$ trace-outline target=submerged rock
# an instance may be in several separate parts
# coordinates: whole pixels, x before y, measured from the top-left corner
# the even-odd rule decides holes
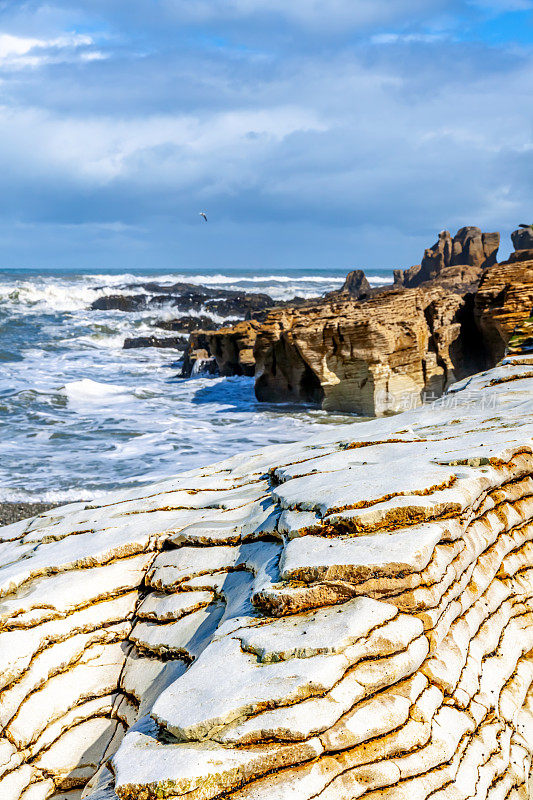
[[[0,529],[0,720],[0,797],[12,800],[107,800],[331,800],[421,798],[456,800],[527,797],[533,748],[533,356],[517,352],[496,367],[452,387],[442,400],[399,416],[329,429],[303,443],[273,446],[179,475],[162,483],[117,493],[102,505],[79,502]]]

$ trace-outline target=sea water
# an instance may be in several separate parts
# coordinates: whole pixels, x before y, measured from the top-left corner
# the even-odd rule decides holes
[[[293,270],[262,275],[252,271],[142,273],[0,270],[0,500],[61,501],[98,498],[117,487],[133,487],[265,445],[301,440],[311,435],[313,426],[353,421],[354,417],[303,407],[257,403],[251,377],[208,377],[180,378],[179,352],[167,349],[122,349],[125,337],[149,335],[174,335],[153,325],[157,321],[190,313],[168,308],[131,312],[90,310],[91,302],[105,294],[142,294],[141,282],[173,283],[181,281],[218,288],[263,292],[276,299],[317,296],[341,286],[345,272]],[[390,272],[377,272],[368,277],[374,286],[390,281]]]

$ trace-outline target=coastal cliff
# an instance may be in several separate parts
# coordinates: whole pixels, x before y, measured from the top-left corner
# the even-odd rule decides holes
[[[339,302],[324,303],[299,310],[272,312],[257,334],[255,349],[256,369],[256,395],[260,401],[317,403],[327,410],[353,411],[370,416],[398,411],[419,404],[426,395],[439,396],[450,383],[479,369],[481,355],[470,348],[471,336],[469,310],[473,297],[450,292],[438,286],[385,292],[363,303]]]
[[[182,374],[187,377],[202,369],[216,370],[219,375],[255,375],[255,392],[259,401],[313,404],[329,411],[353,412],[370,417],[401,411],[441,395],[451,383],[496,363],[502,356],[514,323],[523,312],[527,288],[517,302],[511,291],[505,305],[512,318],[502,336],[491,330],[491,315],[501,298],[497,286],[504,279],[496,260],[500,240],[499,233],[483,233],[478,227],[461,227],[454,237],[442,230],[436,243],[426,250],[420,265],[394,272],[394,286],[372,289],[362,270],[350,271],[342,288],[313,302],[264,310],[250,320],[214,331],[204,330],[191,335],[185,356]],[[511,283],[521,280],[526,287],[532,280],[524,263],[512,269]],[[476,297],[481,280],[483,295]]]
[[[270,447],[138,489],[118,492],[101,504],[75,503],[1,529],[0,608],[1,800],[171,800],[354,800],[527,798],[533,746],[533,356],[518,347],[499,366],[455,384],[440,401],[400,415],[331,429],[304,443]]]
[[[372,417],[416,406],[429,396],[438,397],[453,381],[472,374],[485,366],[493,366],[503,357],[515,327],[533,309],[533,250],[513,254],[509,261],[485,269],[478,288],[465,290],[446,281],[432,280],[415,289],[399,289],[380,292],[362,302],[339,299],[321,303],[302,309],[272,310],[255,335],[256,395],[262,401],[315,403],[327,410],[351,411]]]

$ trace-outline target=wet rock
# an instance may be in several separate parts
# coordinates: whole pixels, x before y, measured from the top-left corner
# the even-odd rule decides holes
[[[213,318],[205,315],[199,315],[197,316],[183,316],[168,320],[161,320],[156,323],[156,327],[171,331],[177,331],[181,333],[190,333],[199,330],[215,330],[223,326],[224,323],[214,321]],[[235,319],[227,322],[236,322],[239,320]]]
[[[182,351],[186,349],[188,341],[185,337],[164,337],[164,338],[153,336],[141,336],[143,337],[126,338],[123,347],[124,349],[153,347],[162,348],[174,348]]]
[[[200,332],[192,334],[186,348],[183,360],[181,372],[181,377],[188,378],[202,374],[215,376],[219,374],[219,368],[216,360],[210,351],[208,338],[205,332]]]
[[[91,309],[96,310],[116,310],[130,312],[143,310],[146,306],[147,299],[145,295],[126,295],[118,294],[116,295],[109,295],[98,298],[91,304]]]
[[[243,318],[254,313],[259,312],[276,305],[272,298],[262,293],[251,293],[206,287],[183,283],[178,283],[167,285],[154,282],[148,282],[128,285],[123,289],[143,289],[146,294],[113,294],[97,298],[91,305],[92,310],[116,310],[127,311],[156,310],[163,307],[174,308],[183,312],[203,312],[207,311],[222,317]]]
[[[254,320],[240,322],[228,328],[221,328],[216,331],[201,331],[191,334],[184,362],[182,376],[187,378],[191,375],[196,352],[200,349],[215,359],[217,366],[217,374],[224,376],[253,376],[255,371],[254,347],[257,334],[261,327],[260,323]]]

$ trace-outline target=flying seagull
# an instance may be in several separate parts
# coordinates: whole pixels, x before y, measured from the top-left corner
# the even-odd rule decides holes
[[[199,212],[199,215],[203,217],[206,222],[207,222],[207,217],[206,212]]]

